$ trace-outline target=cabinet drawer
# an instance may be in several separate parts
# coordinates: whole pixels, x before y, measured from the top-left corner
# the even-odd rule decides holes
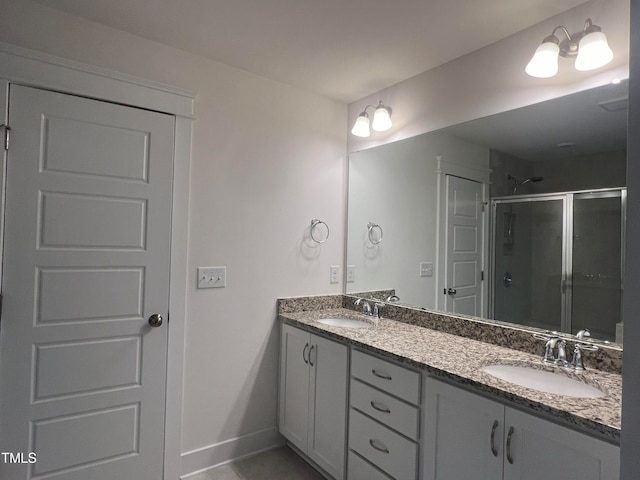
[[[354,451],[396,479],[409,480],[416,478],[417,468],[417,444],[403,437],[384,426],[351,408],[350,414],[349,447]]]
[[[405,368],[368,354],[358,351],[353,351],[352,356],[351,375],[365,382],[375,386],[387,392],[404,399],[416,405],[420,403],[420,373]]]
[[[351,383],[351,406],[376,419],[393,429],[412,439],[417,441],[419,436],[419,409],[365,384],[355,379]]]
[[[373,466],[356,454],[351,451],[350,450],[348,460],[348,473],[347,478],[350,480],[392,480],[391,478]]]

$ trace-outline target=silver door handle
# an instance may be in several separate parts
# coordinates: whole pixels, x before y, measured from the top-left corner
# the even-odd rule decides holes
[[[456,289],[452,288],[448,288],[447,293],[449,295],[456,295],[457,291]]]
[[[510,287],[513,281],[512,276],[510,272],[506,272],[503,277],[503,284],[506,288]]]
[[[512,426],[511,426],[508,433],[506,445],[506,456],[509,463],[509,464],[513,464],[514,462],[511,451],[511,445],[512,437],[515,431],[514,427]]]
[[[163,323],[163,319],[162,315],[158,314],[154,314],[149,317],[148,322],[150,326],[155,328],[161,326]]]
[[[498,457],[498,451],[495,445],[495,437],[496,431],[499,425],[499,424],[498,420],[494,420],[493,426],[492,427],[490,439],[490,443],[491,451],[494,456],[494,457]]]

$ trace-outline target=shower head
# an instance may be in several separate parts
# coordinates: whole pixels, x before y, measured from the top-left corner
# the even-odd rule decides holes
[[[518,188],[525,184],[530,182],[537,183],[543,181],[545,177],[537,176],[527,178],[522,181],[518,181],[518,179],[508,173],[507,178],[508,180],[513,181],[512,194],[513,196],[517,192]]]

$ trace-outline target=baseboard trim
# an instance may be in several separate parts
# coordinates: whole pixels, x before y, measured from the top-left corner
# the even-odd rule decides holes
[[[267,450],[281,446],[285,444],[285,440],[280,434],[277,428],[270,428],[231,439],[184,453],[181,456],[181,480],[187,480],[192,476],[202,472],[230,462],[236,460]]]

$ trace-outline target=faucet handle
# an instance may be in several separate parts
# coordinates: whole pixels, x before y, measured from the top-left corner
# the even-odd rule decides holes
[[[588,329],[582,329],[576,334],[576,338],[579,340],[583,340],[585,336],[586,337],[590,337],[591,335],[590,330]]]
[[[372,313],[375,318],[380,318],[380,308],[384,307],[385,305],[384,303],[378,302],[374,302],[373,307],[373,311]]]

